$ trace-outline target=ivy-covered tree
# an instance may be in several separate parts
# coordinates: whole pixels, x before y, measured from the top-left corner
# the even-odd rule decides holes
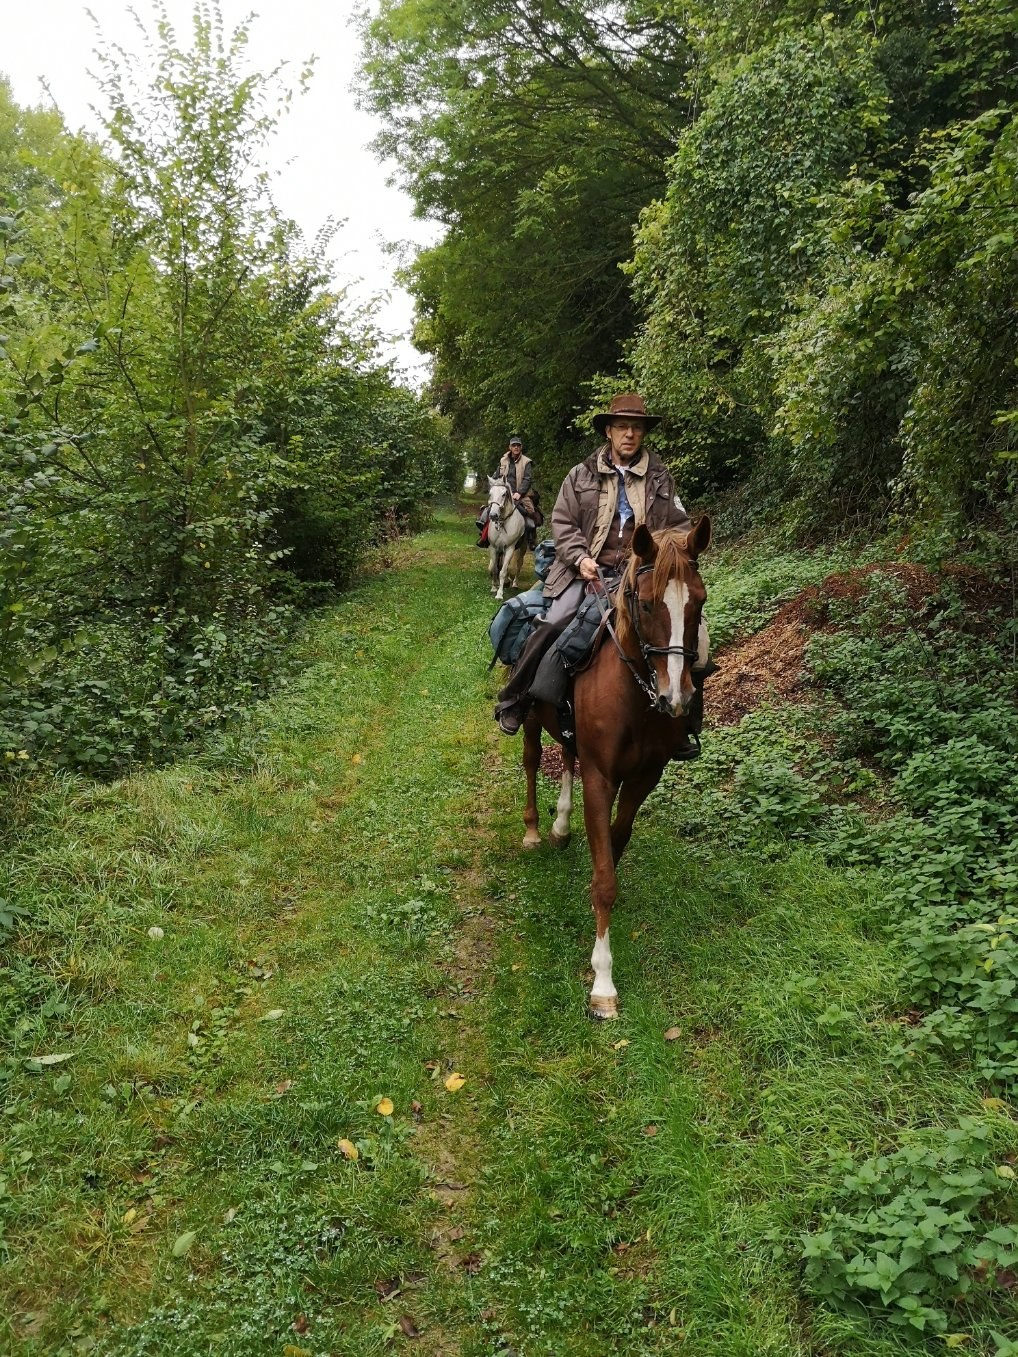
[[[365,29],[365,99],[384,121],[378,149],[394,158],[419,210],[447,227],[442,242],[421,254],[406,276],[418,304],[417,344],[435,355],[434,391],[478,461],[503,449],[509,428],[520,430],[545,464],[572,435],[571,426],[591,373],[617,364],[635,323],[628,283],[618,267],[630,254],[637,213],[664,187],[665,162],[685,110],[684,77],[688,47],[680,15],[670,19],[657,5],[593,3],[578,6],[555,0],[524,6],[505,0],[450,6],[437,0],[389,0]]]

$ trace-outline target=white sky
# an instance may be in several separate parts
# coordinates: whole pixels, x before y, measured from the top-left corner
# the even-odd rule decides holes
[[[408,340],[413,308],[409,296],[392,282],[397,261],[385,251],[385,242],[429,243],[437,237],[437,227],[414,219],[408,196],[385,183],[389,168],[380,166],[366,146],[376,132],[376,119],[356,108],[353,89],[359,42],[350,20],[356,0],[222,0],[220,6],[228,31],[253,10],[256,15],[248,47],[251,65],[265,71],[282,59],[292,62],[295,77],[307,56],[318,56],[310,90],[292,105],[265,157],[269,168],[279,172],[272,191],[279,209],[298,223],[309,240],[330,215],[347,221],[333,243],[336,282],[348,284],[358,301],[380,296],[379,327],[391,341],[386,351],[415,386],[426,377],[425,361]],[[10,79],[15,97],[22,105],[47,101],[39,80],[45,81],[70,127],[99,130],[89,106],[102,98],[88,71],[94,68],[95,29],[85,10],[90,8],[111,40],[138,51],[140,38],[126,0],[27,0],[5,16],[0,47],[0,70]],[[166,8],[181,43],[191,32],[192,0],[167,0]],[[134,7],[150,31],[155,25],[149,0],[135,0]]]

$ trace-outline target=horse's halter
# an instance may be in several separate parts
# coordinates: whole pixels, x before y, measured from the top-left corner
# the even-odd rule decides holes
[[[611,621],[610,612],[606,613],[606,625],[620,656],[626,664],[640,688],[648,697],[652,708],[659,711],[663,709],[657,673],[652,657],[658,655],[678,655],[691,662],[699,657],[698,649],[682,646],[652,646],[645,640],[639,624],[639,605],[642,600],[637,588],[627,586],[623,592],[634,634],[650,677],[649,682],[639,671],[632,659],[625,652],[619,640]],[[639,567],[636,573],[636,579],[654,570],[654,565],[649,563]],[[599,568],[598,574],[607,596],[607,585]]]

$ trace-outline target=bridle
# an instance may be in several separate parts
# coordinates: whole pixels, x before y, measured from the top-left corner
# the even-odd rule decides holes
[[[657,670],[651,657],[658,655],[679,655],[691,663],[699,657],[699,650],[684,646],[653,646],[647,643],[639,624],[639,604],[641,600],[638,589],[628,585],[621,591],[627,607],[631,624],[645,665],[650,677],[650,681],[641,674],[634,661],[624,650],[612,622],[612,608],[607,604],[608,584],[598,566],[598,576],[603,592],[598,597],[605,625],[620,657],[629,669],[639,687],[647,696],[653,709],[660,711],[662,695],[658,684]],[[645,564],[636,570],[636,582],[642,576],[654,570],[653,564]]]
[[[491,509],[488,520],[498,523],[504,522],[502,515],[508,506],[509,513],[505,517],[510,517],[512,512],[518,512],[518,505],[512,499],[512,492],[508,484],[503,481],[490,488],[488,502]],[[496,503],[493,498],[493,492],[497,489],[501,490],[500,502]]]

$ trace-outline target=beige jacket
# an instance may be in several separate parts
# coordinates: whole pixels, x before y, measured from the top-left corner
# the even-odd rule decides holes
[[[510,456],[507,451],[501,459],[499,466],[499,475],[505,480],[508,476],[510,466],[514,466],[515,491],[522,497],[530,493],[533,481],[532,460],[523,453],[514,465]]]

